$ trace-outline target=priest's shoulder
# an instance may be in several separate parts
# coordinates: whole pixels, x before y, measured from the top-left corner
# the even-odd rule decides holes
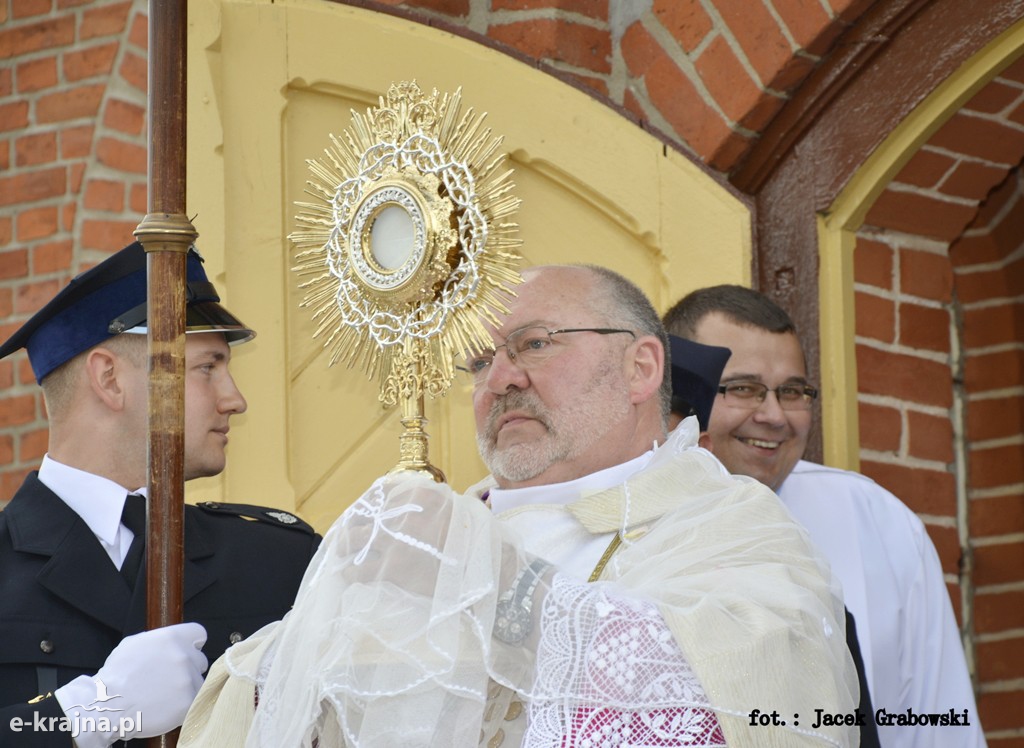
[[[195,508],[205,517],[230,519],[235,518],[250,522],[254,522],[278,527],[312,536],[316,535],[314,528],[295,514],[281,509],[263,506],[244,504],[206,501],[195,504]]]

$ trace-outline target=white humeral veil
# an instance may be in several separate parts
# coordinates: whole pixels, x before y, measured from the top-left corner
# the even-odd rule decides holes
[[[179,748],[293,748],[355,746],[478,746],[494,737],[485,714],[502,692],[530,706],[530,716],[545,715],[542,729],[528,729],[522,745],[560,748],[558,720],[568,723],[581,708],[614,709],[662,720],[666,710],[698,707],[714,711],[729,746],[856,745],[856,728],[826,726],[812,731],[816,708],[831,713],[853,713],[858,701],[856,674],[845,643],[843,603],[826,566],[773,493],[757,482],[725,475],[713,456],[695,447],[695,428],[678,429],[645,468],[615,488],[584,497],[569,509],[593,535],[619,532],[624,541],[598,582],[588,586],[547,569],[533,593],[534,632],[520,644],[508,644],[492,635],[498,598],[517,586],[534,559],[521,550],[522,544],[480,501],[413,473],[382,477],[335,522],[310,565],[290,614],[230,649],[213,667],[182,728]],[[641,624],[668,653],[659,631],[667,627],[672,651],[655,664],[647,658],[609,687],[591,661],[607,617],[623,613],[651,619]],[[753,709],[777,714],[785,726],[750,726]],[[671,676],[677,661],[697,678],[699,690],[677,686],[687,679]]]

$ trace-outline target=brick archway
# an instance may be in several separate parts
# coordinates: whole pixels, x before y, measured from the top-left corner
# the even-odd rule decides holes
[[[992,746],[1019,736],[1023,725],[1017,711],[1024,668],[1021,603],[1024,595],[1024,491],[1020,359],[1024,293],[1019,276],[1021,209],[1019,166],[1024,155],[1024,62],[1008,66],[933,131],[875,201],[857,235],[854,263],[857,368],[862,468],[922,516],[940,554],[954,604],[962,621],[979,687],[979,709]],[[805,291],[818,286],[818,220],[884,139],[939,85],[1022,16],[1022,4],[1001,2],[962,4],[938,1],[920,4],[909,17],[885,19],[869,11],[860,23],[884,32],[887,42],[864,70],[819,71],[776,119],[731,181],[756,195],[759,285],[795,313],[809,351],[818,352],[818,297]],[[949,52],[939,60],[919,53],[925,47]]]
[[[867,61],[841,52],[819,67],[787,107],[773,121],[731,181],[744,192],[752,193],[756,198],[757,252],[755,275],[759,287],[789,309],[803,333],[810,361],[818,359],[818,311],[816,297],[796,290],[817,287],[818,247],[816,215],[827,209],[870,154],[908,114],[963,63],[1024,15],[1022,0],[982,0],[968,4],[950,0],[924,2],[903,2],[904,13],[896,14],[878,4],[847,33],[851,39],[878,38],[886,40]],[[942,49],[946,53],[937,59],[920,53],[920,49]]]
[[[861,470],[895,492],[924,519],[942,561],[951,597],[966,632],[980,690],[979,707],[987,732],[1010,735],[1021,727],[1018,706],[1021,693],[1012,686],[1024,675],[1024,584],[1024,440],[1024,338],[1021,333],[1024,310],[1024,183],[1019,166],[984,164],[966,153],[982,139],[968,138],[955,144],[935,137],[916,155],[879,200],[858,235],[855,253]],[[952,197],[966,185],[958,162],[999,181],[980,198]],[[896,204],[915,202],[915,208],[895,210]],[[975,118],[974,125],[989,126],[993,120]],[[960,158],[949,159],[954,145],[959,145]],[[1017,98],[1024,97],[1024,83],[1018,83]],[[987,178],[972,188],[983,191]],[[968,107],[958,117],[972,118]],[[947,168],[936,168],[941,160],[948,160]]]

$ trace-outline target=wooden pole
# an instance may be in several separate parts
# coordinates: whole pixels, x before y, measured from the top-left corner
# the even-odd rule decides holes
[[[148,124],[149,130],[148,213],[134,233],[147,251],[148,267],[149,415],[149,454],[147,546],[147,627],[151,629],[183,621],[184,473],[184,366],[187,251],[198,235],[186,215],[186,135],[187,0],[149,0]],[[175,748],[178,730],[150,740],[150,747]]]

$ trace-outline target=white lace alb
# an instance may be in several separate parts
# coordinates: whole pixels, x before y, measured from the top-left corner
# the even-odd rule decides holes
[[[724,737],[704,692],[656,607],[648,602],[612,596],[606,584],[589,585],[557,574],[543,606],[534,696],[529,705],[529,724],[523,745],[532,748],[561,748],[568,745],[589,748],[636,745],[651,746],[725,746]],[[558,696],[570,693],[577,694],[573,700]]]

